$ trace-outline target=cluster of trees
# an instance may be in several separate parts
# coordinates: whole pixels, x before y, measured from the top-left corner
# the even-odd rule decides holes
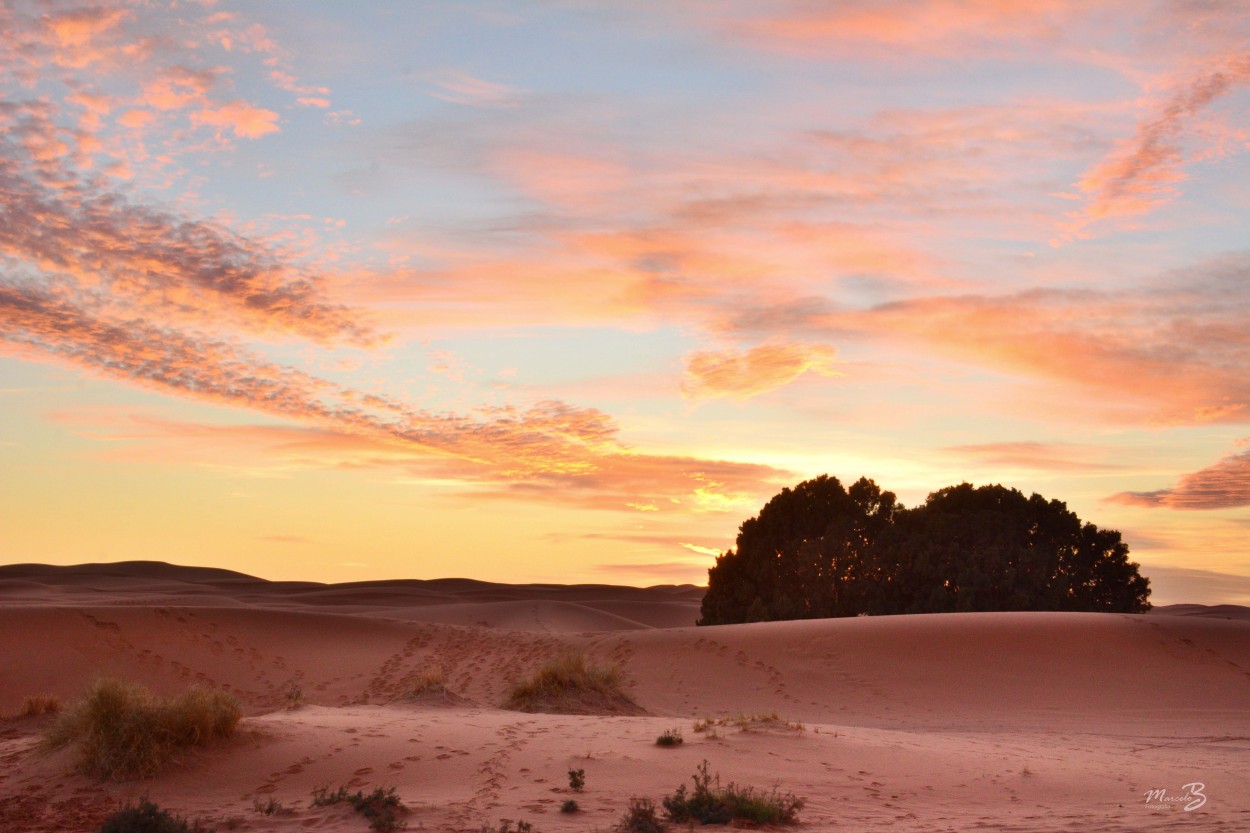
[[[997,485],[974,487],[965,483],[932,493],[923,505],[908,509],[899,504],[895,496],[864,477],[846,489],[837,478],[826,475],[783,490],[741,526],[735,548],[718,557],[710,571],[699,624],[706,625],[792,619],[931,612],[1030,610],[1137,612],[1148,610],[1149,582],[1128,559],[1128,548],[1119,533],[1084,523],[1061,502]]]

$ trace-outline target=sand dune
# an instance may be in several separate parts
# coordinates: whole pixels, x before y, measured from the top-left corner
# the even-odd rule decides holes
[[[0,831],[90,831],[117,798],[146,793],[162,805],[248,830],[365,830],[365,822],[345,809],[308,806],[315,786],[394,786],[410,809],[410,828],[476,831],[503,818],[529,820],[537,831],[609,830],[633,794],[657,798],[674,790],[705,757],[725,780],[781,787],[807,797],[802,830],[998,830],[1240,830],[1250,828],[1250,622],[1197,615],[966,614],[774,623],[707,628],[659,626],[683,607],[697,609],[697,588],[511,587],[460,580],[337,586],[267,583],[222,571],[189,572],[141,565],[123,569],[0,568],[0,714],[15,714],[27,694],[50,693],[69,701],[95,674],[112,673],[173,694],[195,681],[228,688],[248,712],[238,735],[222,746],[194,753],[148,783],[103,783],[70,772],[67,752],[41,758],[32,750],[43,717],[0,720]],[[645,717],[522,714],[498,709],[512,681],[570,647],[620,666]],[[442,670],[458,701],[410,703],[402,695],[423,672]],[[777,713],[803,730],[772,721],[696,733],[696,718],[742,713]],[[1194,812],[1144,799],[1149,788],[1178,793],[1197,780],[1209,801]],[[570,766],[586,770],[579,815],[560,814]],[[272,797],[295,810],[285,817],[255,813],[252,802]],[[687,742],[674,750],[653,745],[658,733],[680,728]]]

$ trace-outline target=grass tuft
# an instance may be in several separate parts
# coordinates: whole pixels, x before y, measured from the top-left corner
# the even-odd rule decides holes
[[[47,714],[55,714],[61,711],[61,703],[58,697],[47,695],[34,695],[25,697],[19,715],[23,717],[32,717]]]
[[[154,803],[145,798],[136,805],[129,805],[107,817],[97,833],[212,833],[200,826],[198,819],[193,825],[185,819],[160,808]]]
[[[414,682],[404,695],[409,699],[429,699],[446,698],[450,693],[447,687],[446,675],[440,668],[429,671],[423,672]]]
[[[682,735],[679,729],[669,729],[664,731],[661,735],[657,737],[655,744],[664,747],[674,747],[680,745],[684,742]]]
[[[717,728],[735,729],[741,732],[764,731],[784,731],[803,732],[807,729],[803,723],[784,719],[775,712],[763,713],[751,713],[739,712],[738,714],[719,717],[707,717],[696,720],[692,730],[697,733],[708,733],[710,737],[716,737]]]
[[[59,716],[44,736],[42,747],[49,752],[75,743],[79,754],[79,767],[84,772],[114,779],[152,776],[161,770],[180,748],[205,745],[216,739],[231,736],[242,714],[238,699],[223,691],[196,686],[173,698],[158,698],[141,685],[107,677],[94,682],[81,701]]]
[[[402,829],[406,826],[397,816],[406,809],[398,796],[394,787],[387,788],[377,787],[372,793],[366,794],[361,791],[349,793],[346,786],[341,786],[332,793],[326,786],[313,791],[312,807],[328,806],[342,802],[350,803],[355,810],[369,820],[371,829],[383,833]]]
[[[578,812],[580,808],[578,802],[573,799],[566,799],[561,806],[561,813],[570,814]]]
[[[679,823],[724,824],[741,821],[757,824],[794,824],[798,822],[797,813],[806,803],[791,793],[780,794],[775,788],[765,792],[752,787],[741,788],[732,783],[725,787],[720,786],[719,775],[710,776],[708,762],[704,760],[693,776],[694,790],[689,792],[683,783],[673,795],[666,796],[662,802],[669,820]]]
[[[265,815],[272,816],[276,815],[281,816],[290,815],[294,813],[292,809],[287,807],[271,796],[264,803],[257,798],[253,803],[253,809],[257,812]]]
[[[620,672],[616,666],[598,666],[588,663],[583,653],[566,653],[540,667],[527,679],[513,685],[504,707],[518,711],[575,714],[614,713],[641,714],[642,710],[623,690]]]

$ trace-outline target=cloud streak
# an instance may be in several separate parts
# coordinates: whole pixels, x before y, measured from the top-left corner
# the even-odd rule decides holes
[[[1244,421],[1250,413],[1250,384],[1241,368],[1250,365],[1250,341],[1243,324],[1250,312],[1250,255],[1243,253],[1219,258],[1168,274],[1141,289],[1034,289],[998,295],[978,294],[919,297],[860,309],[839,307],[821,298],[803,299],[737,314],[726,322],[724,332],[742,337],[780,332],[802,333],[826,339],[890,339],[936,350],[967,363],[1035,380],[1083,389],[1088,418],[1101,413],[1123,423],[1143,422],[1161,425],[1190,425]]]
[[[101,307],[131,310],[162,310],[171,319],[205,324],[225,317],[256,333],[294,334],[325,343],[340,340],[364,345],[377,338],[344,307],[327,302],[316,278],[291,268],[277,251],[210,222],[194,220],[134,202],[95,179],[85,179],[64,164],[63,155],[72,151],[43,103],[0,101],[0,124],[8,128],[8,136],[0,140],[0,196],[0,250],[11,274],[25,269],[38,271],[67,291],[73,291]]]
[[[1087,200],[1082,209],[1069,215],[1069,220],[1063,225],[1059,243],[1089,236],[1091,227],[1102,222],[1121,220],[1145,214],[1175,198],[1179,192],[1177,184],[1185,179],[1183,141],[1188,123],[1213,102],[1250,80],[1250,53],[1241,52],[1215,60],[1216,66],[1177,86],[1162,104],[1155,115],[1139,125],[1134,137],[1121,143],[1109,156],[1085,173],[1076,185]]]
[[[1184,476],[1173,487],[1147,492],[1122,492],[1107,499],[1112,502],[1135,506],[1160,507],[1182,510],[1217,510],[1250,506],[1250,450],[1230,455],[1208,467]]]

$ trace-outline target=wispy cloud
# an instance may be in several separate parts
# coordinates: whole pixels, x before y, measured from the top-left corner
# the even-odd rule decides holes
[[[485,80],[458,69],[448,68],[427,74],[426,79],[430,87],[430,96],[453,103],[482,108],[509,108],[518,106],[524,98],[525,90],[503,83]]]
[[[1031,441],[1020,441],[949,446],[941,450],[947,454],[989,466],[1020,468],[1047,471],[1081,472],[1086,471],[1111,471],[1122,468],[1121,464],[1106,462],[1106,450],[1093,446],[1085,446],[1069,443],[1050,443]]]
[[[631,578],[646,577],[659,581],[690,583],[705,583],[707,575],[707,563],[671,562],[647,562],[634,564],[627,563],[595,565],[594,571],[619,576],[626,576]]]
[[[711,5],[707,23],[752,46],[808,57],[831,59],[849,54],[860,57],[897,58],[898,54],[948,55],[972,53],[1002,54],[1012,45],[1027,41],[1050,41],[1060,35],[1069,17],[1082,5],[1068,0],[1035,0],[1031,2],[1002,2],[998,0],[908,0],[893,3],[880,0],[853,0],[834,4],[801,2],[764,5],[758,12],[724,12]]]
[[[934,348],[962,361],[1031,379],[1076,386],[1097,396],[1086,397],[1084,418],[1175,425],[1244,421],[1250,410],[1250,383],[1240,369],[1250,363],[1250,345],[1242,322],[1250,312],[1250,287],[1243,278],[1250,267],[1250,256],[1240,254],[1216,259],[1170,273],[1139,289],[1035,289],[998,295],[979,294],[920,297],[858,309],[840,308],[823,299],[798,299],[786,304],[739,313],[726,323],[726,331],[742,336],[788,332],[826,338],[894,339]]]
[[[1250,53],[1240,52],[1214,60],[1214,66],[1176,86],[1148,119],[1139,124],[1135,136],[1119,144],[1111,154],[1086,173],[1077,184],[1086,201],[1081,210],[1071,213],[1062,227],[1059,242],[1090,236],[1094,224],[1142,215],[1175,198],[1179,192],[1177,184],[1185,179],[1184,167],[1186,163],[1183,142],[1189,122],[1211,103],[1250,80]]]
[[[1175,486],[1150,492],[1124,492],[1111,496],[1108,501],[1130,505],[1187,510],[1215,510],[1250,506],[1250,451],[1242,451],[1226,457],[1211,466],[1182,477]]]
[[[324,342],[341,339],[366,344],[375,337],[347,309],[326,300],[318,277],[290,267],[276,250],[213,223],[180,216],[133,201],[93,179],[84,178],[67,163],[73,160],[62,130],[51,120],[44,103],[0,102],[0,121],[8,135],[0,141],[5,156],[0,165],[0,190],[6,201],[5,221],[0,227],[0,249],[12,267],[5,280],[11,285],[22,269],[39,271],[60,293],[76,295],[78,303],[121,314],[161,310],[166,320],[203,324],[232,320],[251,332],[293,333]]]

